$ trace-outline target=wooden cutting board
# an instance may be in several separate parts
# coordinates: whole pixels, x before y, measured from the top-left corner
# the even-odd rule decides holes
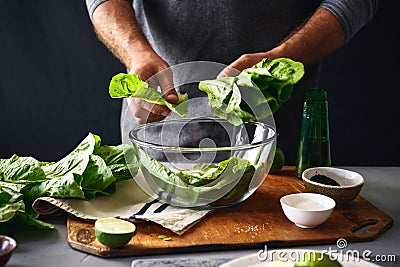
[[[67,221],[67,228],[68,242],[72,248],[103,257],[109,257],[190,252],[206,251],[241,248],[261,248],[265,245],[272,247],[280,247],[319,244],[335,244],[339,238],[344,238],[349,242],[355,242],[370,241],[376,238],[392,226],[393,222],[392,218],[359,195],[348,207],[336,207],[327,222],[314,229],[302,229],[297,227],[286,218],[281,209],[279,199],[287,194],[305,191],[302,182],[294,176],[294,167],[286,167],[277,175],[269,174],[258,190],[247,200],[242,203],[232,207],[214,210],[199,223],[180,236],[154,223],[148,222],[136,222],[137,233],[125,247],[117,249],[111,249],[103,245],[96,240],[94,232],[94,223],[73,217],[69,217]],[[157,238],[160,234],[171,237],[172,241],[165,241]],[[359,229],[369,225],[367,230],[360,234]]]

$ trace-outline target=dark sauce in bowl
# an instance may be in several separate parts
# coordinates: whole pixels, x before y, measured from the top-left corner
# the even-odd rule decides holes
[[[311,181],[326,185],[335,186],[340,186],[340,184],[336,181],[324,175],[316,174],[310,178]]]

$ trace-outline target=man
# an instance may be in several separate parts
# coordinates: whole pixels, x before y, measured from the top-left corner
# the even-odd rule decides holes
[[[138,75],[143,81],[174,64],[190,61],[205,60],[223,63],[239,70],[249,67],[266,57],[272,59],[280,57],[286,57],[303,62],[306,67],[306,74],[298,88],[316,87],[318,83],[320,61],[347,42],[367,23],[371,20],[377,8],[377,0],[326,0],[320,1],[298,0],[264,0],[252,1],[230,0],[219,1],[205,0],[133,0],[133,6],[127,0],[85,0],[97,35],[116,57],[120,59],[130,72]],[[288,163],[293,164],[298,140],[303,90],[296,89],[290,102],[285,103],[275,116],[279,137],[278,145],[286,152]],[[170,113],[167,107],[147,103],[138,99],[133,99],[132,113],[138,123],[161,120]],[[172,85],[167,82],[161,85],[161,89],[168,101],[174,103],[178,100]],[[127,140],[126,129],[122,129],[122,140]],[[123,104],[123,114],[128,104]]]

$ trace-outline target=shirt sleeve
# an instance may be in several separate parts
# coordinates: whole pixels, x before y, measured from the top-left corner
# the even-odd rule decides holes
[[[93,13],[96,8],[102,3],[108,0],[86,0],[86,4],[90,19],[92,19]]]
[[[320,6],[330,11],[334,14],[341,24],[345,35],[345,41],[346,43],[365,25],[372,20],[377,10],[378,6],[378,0],[323,0]]]

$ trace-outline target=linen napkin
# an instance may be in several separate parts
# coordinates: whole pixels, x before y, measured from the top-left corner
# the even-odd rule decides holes
[[[33,209],[41,215],[51,214],[61,209],[79,218],[91,220],[107,217],[117,217],[123,219],[152,221],[180,235],[184,233],[208,214],[212,210],[199,210],[175,207],[149,197],[136,183],[133,179],[118,182],[116,185],[116,192],[110,196],[101,195],[90,201],[77,199],[58,199],[50,197],[41,197],[35,200],[33,204]],[[137,175],[142,175],[140,170]]]

